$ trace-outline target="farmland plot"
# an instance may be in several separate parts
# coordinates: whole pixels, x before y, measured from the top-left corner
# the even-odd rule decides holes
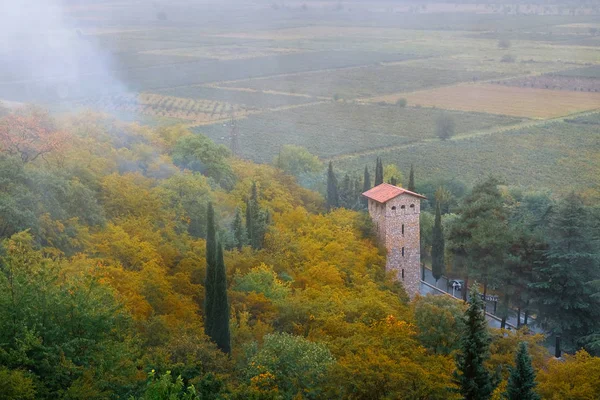
[[[152,94],[144,93],[138,96],[132,95],[124,95],[99,98],[80,102],[79,104],[85,106],[91,106],[106,111],[112,111],[128,113],[138,113],[158,117],[165,117],[182,120],[187,120],[195,123],[200,124],[228,119],[233,115],[240,117],[247,115],[253,110],[250,108],[234,105],[224,102],[204,100],[197,100]]]
[[[600,79],[564,76],[553,74],[545,74],[547,75],[525,77],[507,80],[493,82],[493,83],[506,86],[527,87],[542,89],[565,90],[587,92],[600,92]]]
[[[421,180],[457,179],[471,185],[477,181],[486,177],[491,173],[510,184],[539,189],[548,188],[562,194],[575,190],[587,197],[600,198],[600,156],[600,143],[597,126],[555,122],[544,125],[467,139],[418,143],[411,147],[378,152],[384,162],[397,164],[402,170],[408,170],[413,163]],[[338,169],[360,173],[365,164],[373,165],[373,155],[341,159],[334,162]]]
[[[467,81],[474,81],[502,77],[502,73],[461,70],[449,70],[426,68],[419,68],[408,65],[399,64],[395,65],[373,66],[341,70],[321,71],[277,77],[254,79],[229,83],[224,86],[249,88],[257,90],[270,90],[293,93],[301,93],[316,96],[322,96],[330,98],[335,95],[347,99],[373,96],[381,94],[409,91]]]
[[[512,87],[507,87],[491,84],[480,85],[476,84],[463,84],[452,86],[403,94],[373,98],[370,101],[380,101],[395,102],[397,98],[402,97],[407,99],[409,105],[419,105],[427,107],[436,107],[453,110],[472,111],[531,118],[550,118],[564,116],[575,113],[600,108],[600,93],[576,92],[553,90]]]
[[[293,105],[303,104],[316,101],[317,100],[309,96],[299,96],[265,93],[256,91],[224,89],[198,86],[190,86],[171,89],[164,89],[156,92],[162,94],[172,96],[195,99],[204,99],[242,105],[253,108],[264,108],[268,109]]]
[[[462,133],[494,126],[513,124],[522,120],[512,118],[482,114],[411,108],[400,108],[395,106],[363,105],[336,103],[325,103],[276,112],[257,114],[238,121],[240,146],[243,156],[260,162],[270,162],[284,144],[293,144],[303,146],[313,153],[321,157],[329,157],[337,155],[406,144],[429,138],[435,137],[436,121],[442,112],[450,115],[456,121],[456,132]],[[218,125],[199,127],[198,132],[206,134],[219,143],[227,144],[228,128]]]

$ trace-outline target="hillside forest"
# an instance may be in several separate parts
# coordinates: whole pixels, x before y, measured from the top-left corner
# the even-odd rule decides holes
[[[53,116],[38,108],[26,107],[4,112],[0,120],[0,399],[575,399],[600,399],[600,325],[599,208],[575,193],[557,196],[549,192],[532,192],[490,176],[471,187],[458,181],[438,182],[420,180],[418,164],[409,173],[375,159],[361,177],[347,176],[332,163],[327,174],[320,160],[300,147],[286,146],[271,164],[257,164],[232,156],[228,149],[179,125],[148,128],[91,112]],[[472,294],[470,303],[432,294],[410,300],[401,285],[385,272],[385,251],[378,244],[360,192],[383,180],[410,187],[427,196],[421,217],[423,262],[438,276],[462,277]],[[516,312],[527,314],[545,334],[536,333],[524,324],[517,329],[487,329],[477,290],[499,295],[498,313],[503,319]],[[559,360],[550,354],[558,335],[565,351]]]

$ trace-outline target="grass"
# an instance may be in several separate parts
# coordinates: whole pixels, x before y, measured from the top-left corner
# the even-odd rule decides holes
[[[502,73],[492,72],[461,70],[448,70],[417,67],[401,63],[394,65],[382,65],[340,70],[321,71],[277,77],[254,79],[234,82],[225,86],[248,88],[258,90],[270,90],[293,93],[299,93],[330,98],[335,95],[348,99],[375,96],[381,94],[409,91],[467,81],[475,81],[503,77]]]
[[[372,99],[372,101],[381,101],[394,102],[400,97],[406,98],[409,105],[419,105],[429,107],[437,107],[446,109],[489,113],[531,118],[552,118],[589,110],[600,108],[600,93],[576,92],[553,90],[511,87],[489,84],[484,85],[472,84],[459,85],[390,96],[384,96]]]
[[[576,190],[589,199],[600,200],[600,144],[597,126],[562,122],[553,122],[546,125],[459,140],[437,141],[416,144],[410,147],[378,152],[384,162],[396,164],[403,170],[408,170],[411,164],[415,165],[417,181],[448,179],[455,179],[472,184],[490,174],[498,176],[510,185],[519,185],[531,188],[550,188],[556,193],[564,194],[569,191]],[[339,169],[359,173],[365,166],[374,164],[375,155],[339,159],[333,163]]]
[[[349,104],[339,102],[314,105],[281,111],[253,115],[238,121],[242,156],[261,162],[270,162],[283,144],[293,144],[305,147],[312,153],[322,157],[329,157],[375,149],[384,149],[388,146],[397,146],[435,137],[436,121],[441,114],[448,114],[455,120],[457,133],[464,133],[500,125],[510,125],[522,120],[513,118],[474,113],[456,112],[393,106]],[[218,124],[196,128],[198,132],[204,133],[219,143],[228,144],[228,128]]]

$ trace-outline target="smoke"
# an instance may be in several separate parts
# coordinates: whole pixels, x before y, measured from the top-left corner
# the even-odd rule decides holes
[[[112,56],[109,52],[103,51],[88,37],[79,30],[75,16],[73,3],[66,0],[20,0],[3,2],[0,18],[0,100],[55,102],[111,93],[121,93],[126,91],[124,86],[114,74],[112,66]]]

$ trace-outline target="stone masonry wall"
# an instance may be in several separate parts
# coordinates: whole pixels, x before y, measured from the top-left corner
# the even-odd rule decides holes
[[[419,292],[421,277],[420,254],[420,227],[419,223],[420,213],[420,198],[404,194],[381,204],[369,199],[369,212],[378,229],[378,235],[387,248],[386,270],[396,270],[398,279],[402,282],[409,296],[413,297]],[[401,252],[404,247],[404,254]]]

